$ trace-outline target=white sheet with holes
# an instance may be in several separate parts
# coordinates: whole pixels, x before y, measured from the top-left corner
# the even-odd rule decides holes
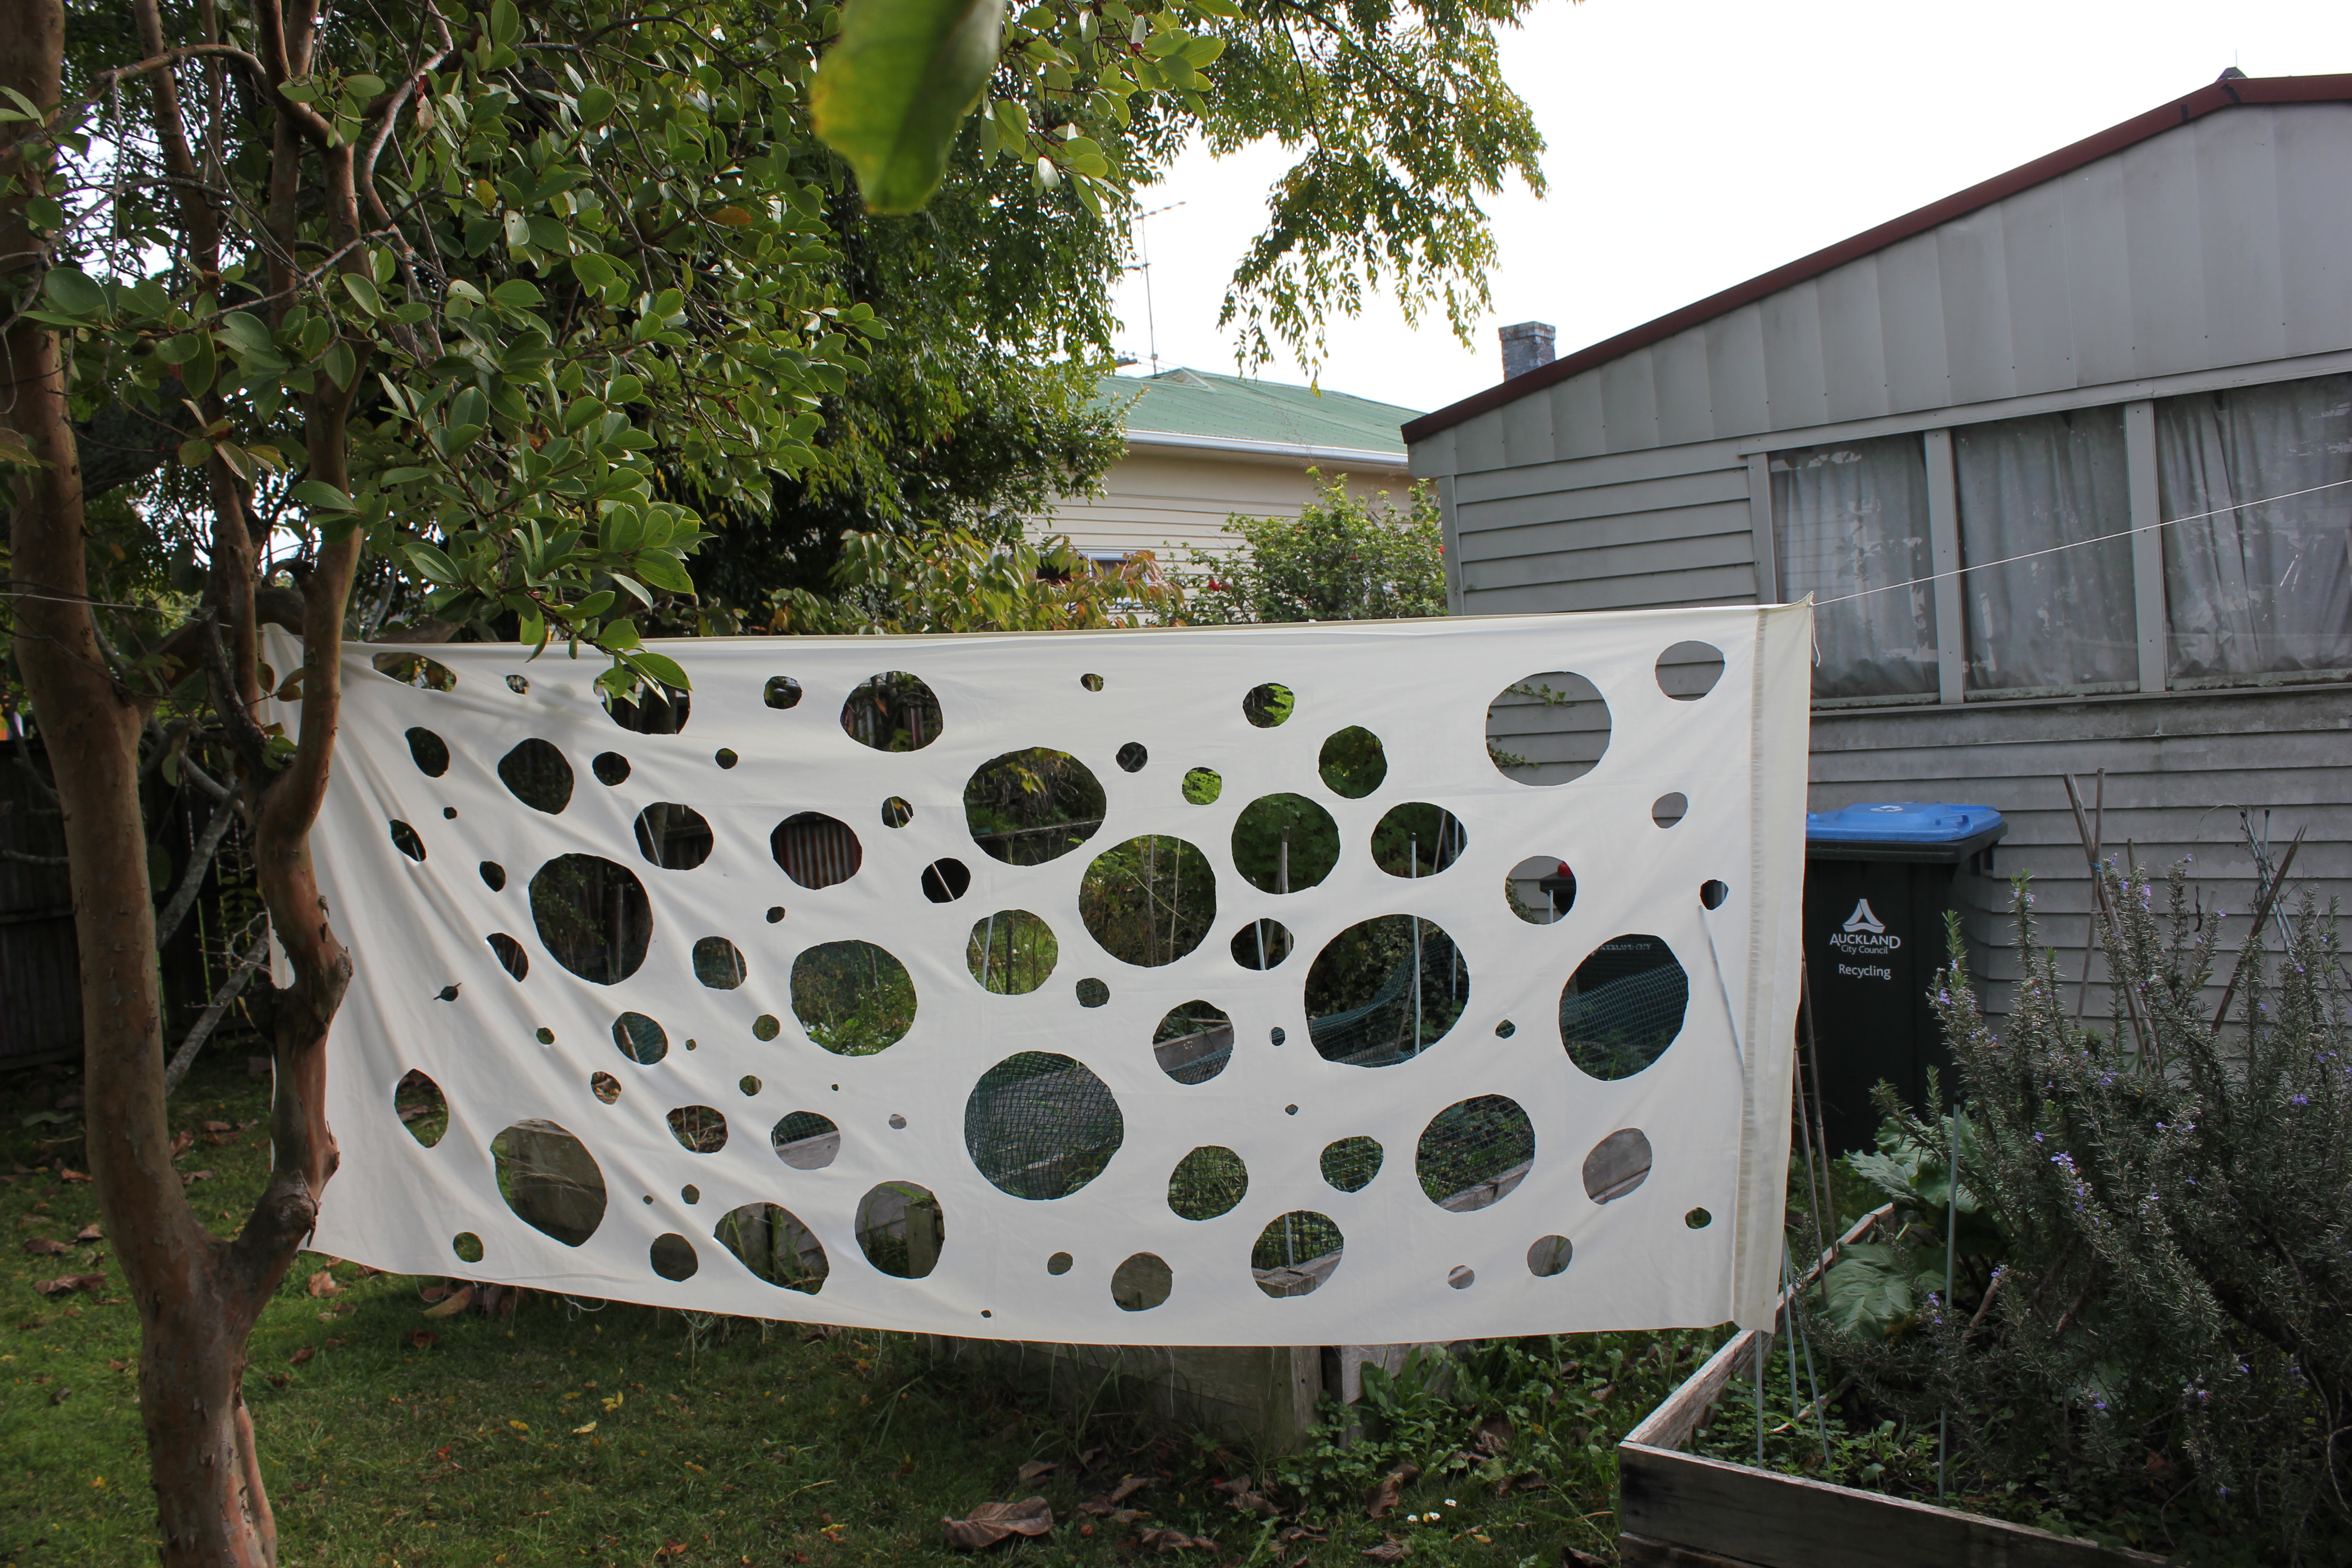
[[[457,678],[446,691],[400,684],[352,649],[337,769],[313,847],[321,887],[357,968],[332,1033],[330,1117],[342,1152],[313,1245],[377,1268],[711,1311],[1011,1340],[1209,1345],[1402,1342],[1769,1320],[1780,1266],[1802,867],[1810,609],[1801,606],[965,638],[719,639],[666,645],[695,683],[682,733],[625,731],[591,689],[599,664],[486,645],[424,649]],[[1305,977],[1324,943],[1360,921],[1416,915],[1459,943],[1469,1001],[1444,1037],[1386,1067],[1323,1059],[1306,1009]],[[967,1100],[991,1067],[1024,1051],[1072,1058],[1116,1098],[1115,1153],[1084,1186],[1045,1201],[1002,1191],[966,1151]],[[1196,845],[1215,874],[1213,931],[1175,961],[1143,966],[1108,954],[1082,923],[1077,893],[1097,853],[1151,835]],[[1652,1066],[1610,1081],[1587,1075],[1562,1047],[1562,989],[1591,953],[1628,934],[1662,939],[1685,976],[1680,1027]],[[1107,818],[1074,853],[1024,867],[982,854],[966,823],[965,783],[993,757],[1031,746],[1069,752],[1102,783]],[[843,940],[874,942],[905,963],[918,1000],[911,1027],[884,1050],[846,1058],[814,1044],[793,1010],[795,956]],[[600,857],[642,885],[651,936],[635,973],[608,985],[569,972],[536,925],[531,883],[562,856]],[[1585,676],[1607,702],[1606,751],[1571,783],[1531,785],[1498,769],[1486,736],[1489,701],[1536,675]],[[1440,1203],[1415,1170],[1423,1131],[1451,1106],[1486,1096],[1513,1101],[1533,1131],[1532,1162],[1497,1201]],[[1234,869],[1232,829],[1252,800],[1287,791],[1316,800],[1339,824],[1339,864],[1311,889],[1262,893]],[[845,730],[845,699],[882,670],[916,676],[936,694],[941,723],[918,751],[879,752]],[[1025,995],[983,991],[967,958],[974,924],[1008,909],[1042,916],[1058,942],[1051,974]],[[1463,842],[1444,869],[1407,881],[1375,864],[1369,837],[1392,806],[1416,801],[1456,814]],[[1205,1082],[1171,1078],[1151,1047],[1164,1015],[1197,998],[1231,1016],[1231,1058]],[[792,879],[772,846],[779,823],[806,812],[836,818],[856,839],[854,875],[813,889]],[[577,1245],[520,1218],[503,1194],[492,1142],[520,1124],[526,1156],[554,1166]],[[1172,1172],[1200,1146],[1231,1149],[1246,1169],[1246,1193],[1217,1218],[1183,1218],[1170,1206]],[[690,806],[709,826],[708,858],[664,869],[639,849],[638,815],[663,802]],[[1387,773],[1363,799],[1344,799],[1318,777],[1326,738],[1351,725],[1379,736]],[[560,752],[572,776],[561,811],[533,809],[500,782],[499,761],[530,739]],[[1566,863],[1576,890],[1559,919],[1530,924],[1505,894],[1507,877],[1535,856]],[[446,1095],[447,1132],[428,1148],[400,1120],[394,1089],[415,1069]],[[1661,689],[1660,655],[1692,641],[1720,650],[1721,677],[1696,700]],[[1292,932],[1297,952],[1266,971],[1242,966],[1229,939],[1264,918]],[[1367,1136],[1381,1149],[1377,1176],[1350,1192],[1325,1178],[1326,1146]],[[746,1205],[769,1219],[766,1267],[755,1272],[717,1235]],[[741,983],[719,989],[698,980],[696,944],[717,936],[741,953]],[[615,1044],[625,1011],[656,1021],[667,1048],[648,1066]],[[1255,728],[1244,700],[1265,682],[1295,694],[1286,723]],[[1284,1215],[1327,1242],[1311,1258],[1269,1257]],[[924,868],[950,858],[971,871],[961,897],[926,897]],[[1221,777],[1213,804],[1191,804],[1181,783],[1197,767]],[[806,1132],[821,1118],[839,1133],[778,1153],[778,1128]],[[428,775],[409,731],[439,737],[450,762]],[[776,676],[800,683],[793,707],[764,700]],[[771,1279],[822,1268],[814,1294]]]

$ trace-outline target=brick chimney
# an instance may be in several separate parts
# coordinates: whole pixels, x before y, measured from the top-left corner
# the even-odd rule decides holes
[[[1529,321],[1499,327],[1505,379],[1512,379],[1555,360],[1555,329],[1549,323]]]

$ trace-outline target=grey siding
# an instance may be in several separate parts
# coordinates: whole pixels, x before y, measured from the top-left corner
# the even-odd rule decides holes
[[[1461,475],[1936,410],[2352,350],[2352,103],[2239,107],[2206,117],[1471,419],[1413,447],[1416,473]]]
[[[2030,876],[2039,945],[2060,950],[2062,975],[2080,980],[2091,909],[2091,880],[2060,775],[2074,771],[2089,803],[2097,770],[2106,770],[2105,843],[2118,860],[2128,855],[2159,874],[2185,858],[2207,909],[2225,909],[2223,948],[2237,953],[2252,916],[2253,871],[2236,807],[2268,813],[2273,852],[2282,854],[2298,827],[2307,832],[2293,870],[2295,882],[2309,880],[2321,899],[2352,898],[2352,694],[2332,689],[1975,707],[1843,710],[1814,714],[1810,809],[1820,811],[1877,799],[1947,800],[1994,806],[2011,824],[1990,878],[1962,874],[1958,884],[1974,972],[1990,982],[1988,1007],[2004,1014],[2018,973],[2008,878]],[[2112,1020],[2104,960],[2095,959],[2086,1017]],[[2226,966],[2208,996],[2217,1006]]]

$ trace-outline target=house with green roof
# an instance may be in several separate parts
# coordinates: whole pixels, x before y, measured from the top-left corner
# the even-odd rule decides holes
[[[1097,398],[1125,410],[1128,454],[1105,475],[1101,495],[1062,500],[1033,527],[1037,535],[1064,534],[1085,554],[1112,558],[1147,548],[1168,559],[1191,545],[1221,550],[1232,542],[1222,531],[1229,515],[1296,516],[1315,494],[1307,469],[1348,477],[1351,489],[1368,494],[1386,489],[1401,500],[1411,481],[1401,428],[1417,411],[1332,391],[1180,368],[1148,376],[1106,376]]]

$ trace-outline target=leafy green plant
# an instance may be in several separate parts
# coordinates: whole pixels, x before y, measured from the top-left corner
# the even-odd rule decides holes
[[[1296,519],[1231,516],[1225,526],[1241,548],[1216,553],[1190,549],[1180,579],[1187,593],[1188,618],[1203,623],[1264,623],[1418,617],[1446,614],[1441,526],[1434,495],[1428,487],[1415,487],[1402,512],[1385,491],[1370,501],[1351,491],[1344,476],[1328,479],[1310,468],[1318,487],[1316,498]]]

